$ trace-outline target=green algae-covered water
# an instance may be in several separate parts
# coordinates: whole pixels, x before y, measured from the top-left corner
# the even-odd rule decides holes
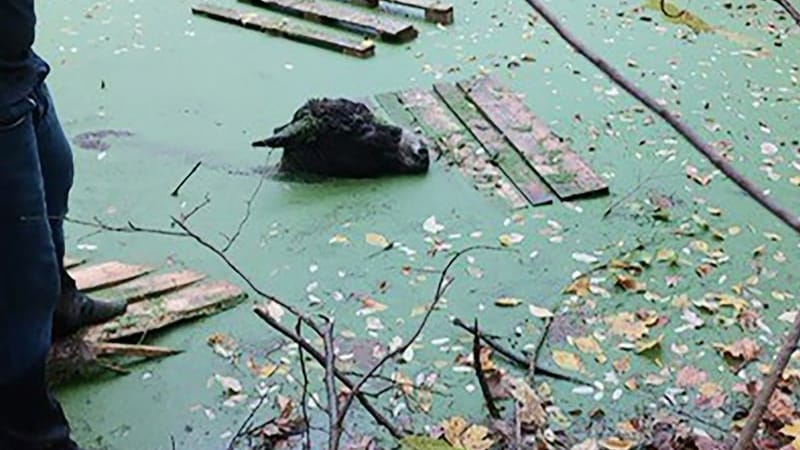
[[[266,136],[310,96],[363,96],[492,72],[526,97],[526,102],[609,181],[612,196],[512,213],[501,200],[486,197],[456,172],[436,163],[427,177],[300,184],[267,180],[252,204],[252,215],[229,254],[263,289],[310,311],[334,315],[343,340],[386,344],[396,336],[409,336],[435,289],[436,273],[447,261],[446,246],[458,249],[474,244],[496,245],[503,233],[522,240],[505,252],[476,253],[454,270],[455,281],[408,362],[392,367],[413,378],[435,376],[438,391],[428,414],[399,400],[378,403],[417,431],[455,414],[480,422],[485,416],[472,372],[455,370],[453,360],[469,351],[469,340],[449,323],[449,317],[480,318],[481,326],[520,347],[536,344],[543,326],[529,310],[531,304],[561,314],[539,361],[557,370],[553,349],[580,355],[583,377],[603,385],[587,396],[569,383],[549,381],[557,407],[574,413],[562,426],[580,438],[614,436],[616,423],[645,413],[672,385],[674,373],[685,365],[705,370],[716,387],[729,393],[721,407],[697,407],[694,391],[676,400],[725,430],[745,400],[730,391],[736,379],[711,345],[750,336],[764,347],[764,363],[788,325],[780,316],[792,311],[797,298],[800,240],[717,173],[682,140],[566,46],[522,1],[456,2],[456,25],[445,28],[419,22],[420,38],[404,46],[378,44],[376,58],[361,60],[191,16],[189,1],[40,1],[38,50],[54,67],[50,82],[68,135],[101,130],[126,130],[134,135],[110,139],[106,151],[75,148],[77,175],[70,215],[84,220],[96,216],[109,223],[169,227],[169,216],[184,213],[208,196],[212,202],[191,218],[192,228],[220,246],[235,231],[259,177],[253,170],[278,158],[250,148],[250,141]],[[756,1],[754,9],[708,1],[682,4],[714,31],[697,34],[686,24],[666,22],[657,10],[632,2],[568,0],[549,4],[577,35],[730,155],[736,166],[793,211],[800,211],[799,81],[800,43],[798,32],[770,1]],[[256,384],[274,389],[258,419],[263,422],[276,413],[275,397],[298,395],[296,357],[284,350],[265,356],[280,338],[251,312],[258,298],[253,294],[248,302],[226,313],[153,337],[149,342],[186,350],[180,355],[137,367],[130,375],[74,385],[58,390],[79,440],[89,448],[114,449],[223,449],[257,397]],[[141,234],[112,234],[70,225],[68,253],[94,260],[118,259],[138,263],[185,266],[239,282],[216,257],[189,240]],[[642,259],[669,248],[689,262],[673,267],[655,263],[639,278],[648,285],[646,296],[616,288],[611,275],[601,272],[595,281],[609,293],[576,298],[561,293],[575,275],[621,254],[642,242]],[[627,350],[607,328],[605,317],[644,310],[653,311],[663,321],[650,337],[664,336],[655,358]],[[747,305],[758,313],[763,326],[742,330],[732,309],[681,308],[681,294],[691,303],[713,292],[729,293],[743,283]],[[243,356],[236,366],[213,352],[206,339],[217,332],[236,340]],[[695,240],[723,250],[729,258],[706,277],[695,275],[704,247]],[[212,378],[217,374],[240,379],[249,398],[232,405]],[[570,345],[571,338],[591,335],[601,342],[605,362]],[[283,367],[267,380],[257,380],[247,369],[246,358]],[[671,221],[653,220],[649,201],[669,198]],[[381,252],[364,239],[375,232],[407,249]],[[350,420],[356,432],[382,435],[358,409]],[[168,195],[183,176],[200,159],[204,165],[175,198]],[[359,313],[367,296],[387,306],[385,310],[366,316]],[[706,187],[686,177],[687,164],[712,180]],[[679,332],[690,310],[705,324]],[[510,297],[524,301],[515,308],[497,308],[495,299]],[[433,215],[444,228],[434,236],[422,224]],[[627,359],[632,367],[621,374],[612,363]],[[324,427],[325,419],[313,407],[314,426]],[[323,448],[324,432],[314,431],[315,448]],[[631,378],[639,381],[637,391],[623,384]],[[311,367],[313,381],[321,378],[321,369]],[[719,242],[708,227],[727,236]],[[745,374],[758,375],[755,364]]]

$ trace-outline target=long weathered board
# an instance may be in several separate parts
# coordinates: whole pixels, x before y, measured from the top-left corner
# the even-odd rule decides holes
[[[352,31],[359,31],[368,33],[388,42],[404,43],[415,39],[418,35],[417,29],[409,23],[391,18],[385,18],[353,8],[310,0],[239,0],[265,8],[319,22],[328,25],[346,29]]]
[[[267,33],[271,35],[280,37],[299,42],[310,44],[318,47],[336,51],[352,56],[363,58],[373,57],[375,53],[375,44],[369,40],[353,40],[321,31],[295,26],[282,21],[267,18],[258,14],[243,12],[235,9],[222,7],[209,4],[201,4],[191,8],[194,14],[203,16],[220,21]]]
[[[603,179],[596,175],[583,159],[562,142],[551,132],[550,128],[529,109],[516,94],[508,90],[493,77],[489,76],[457,83],[492,125],[499,129],[536,171],[561,200],[566,200],[582,196],[608,193],[608,185]]]
[[[472,180],[477,189],[484,192],[490,191],[505,199],[511,207],[516,209],[526,207],[528,203],[493,163],[481,145],[476,141],[449,110],[439,102],[436,96],[431,91],[406,91],[404,92],[384,94],[376,96],[378,102],[398,124],[408,127],[419,127],[423,132],[449,159],[455,163],[463,174]]]
[[[463,124],[490,154],[495,162],[532,206],[553,203],[553,196],[547,188],[536,175],[534,171],[496,128],[491,124],[487,120],[467,98],[463,91],[452,84],[440,83],[434,85],[434,89],[441,99],[460,120]]]
[[[454,9],[452,4],[444,3],[437,0],[381,0],[387,3],[392,3],[424,11],[426,21],[447,25],[454,23]]]
[[[236,286],[224,281],[205,283],[179,291],[161,298],[144,301],[130,305],[126,313],[113,321],[89,328],[84,335],[85,339],[95,342],[110,341],[138,335],[142,333],[160,329],[172,324],[225,309],[240,301],[244,296],[244,292]]]
[[[70,275],[74,278],[78,289],[84,291],[91,291],[108,287],[128,281],[140,277],[150,272],[154,269],[148,266],[125,264],[120,262],[113,261],[105,263],[89,266],[81,267],[69,270]]]
[[[105,292],[99,293],[98,297],[109,299],[124,300],[129,303],[133,303],[162,295],[193,284],[204,279],[205,275],[190,271],[182,271],[172,273],[160,274],[143,277],[113,288]]]

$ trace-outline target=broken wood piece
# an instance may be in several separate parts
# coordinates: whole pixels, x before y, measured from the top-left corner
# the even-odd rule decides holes
[[[528,108],[517,95],[503,86],[492,76],[457,83],[490,123],[499,129],[536,171],[561,200],[566,200],[582,196],[604,194],[608,194],[608,185],[604,180],[595,174],[585,161],[552,133],[549,127],[532,112]]]
[[[183,271],[171,273],[154,275],[140,278],[124,284],[115,287],[101,294],[105,298],[121,300],[131,303],[162,295],[193,284],[204,279],[207,276],[191,271]]]
[[[457,165],[462,174],[470,179],[479,191],[489,191],[505,199],[513,209],[525,208],[528,203],[505,177],[501,171],[491,163],[490,157],[483,148],[470,134],[450,111],[438,101],[437,97],[430,91],[406,91],[397,93],[381,94],[376,97],[377,101],[388,112],[391,117],[407,127],[418,127],[439,148],[440,152]]]
[[[159,330],[175,323],[218,312],[233,306],[243,300],[245,295],[241,289],[225,281],[217,281],[193,286],[160,298],[142,301],[130,306],[125,314],[112,321],[92,327],[86,330],[84,338],[92,342],[111,341],[139,335],[143,333]]]
[[[201,15],[209,18],[291,40],[316,46],[322,48],[337,51],[344,54],[361,58],[368,58],[374,56],[375,46],[371,40],[354,40],[338,36],[318,30],[314,30],[293,25],[286,22],[267,18],[254,13],[246,13],[235,9],[221,7],[210,4],[202,4],[192,7],[192,12],[197,15]]]
[[[471,133],[475,139],[479,141],[491,156],[493,160],[532,206],[553,203],[553,195],[536,175],[533,170],[505,138],[480,112],[467,98],[463,91],[451,84],[440,83],[434,85],[434,90],[443,101]]]
[[[382,0],[385,2],[422,10],[424,11],[426,21],[448,25],[454,23],[454,8],[452,4],[444,3],[437,0]]]
[[[389,18],[384,18],[353,8],[310,0],[239,0],[275,11],[300,17],[327,25],[357,32],[365,32],[378,37],[387,42],[404,43],[415,39],[418,35],[417,29],[409,23]]]
[[[63,259],[63,266],[65,270],[71,269],[80,265],[84,264],[86,261],[86,259],[73,258],[66,256]]]
[[[75,281],[78,289],[82,291],[90,291],[110,287],[140,277],[150,272],[154,269],[146,266],[125,264],[115,261],[95,265],[75,268],[69,272],[72,277]]]
[[[125,366],[138,362],[171,356],[181,353],[180,351],[163,347],[86,341],[79,334],[55,343],[49,352],[47,366],[47,375],[48,383],[54,386],[60,385],[72,380],[89,377],[110,370],[117,372],[126,372]]]

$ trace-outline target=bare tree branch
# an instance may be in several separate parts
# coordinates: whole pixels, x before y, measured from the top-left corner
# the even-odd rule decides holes
[[[374,374],[390,360],[403,353],[416,341],[422,332],[442,297],[445,289],[447,276],[450,269],[458,260],[462,256],[470,252],[478,250],[503,250],[497,247],[476,245],[466,248],[457,252],[451,257],[441,273],[434,298],[426,313],[413,335],[405,343],[394,350],[389,352],[370,369],[362,377],[348,395],[339,413],[338,424],[342,424],[352,403],[354,396],[359,394],[362,387]]]
[[[327,407],[329,418],[329,450],[338,450],[339,446],[342,425],[338,420],[338,399],[334,377],[335,359],[335,352],[333,336],[334,322],[331,320],[326,328],[324,333],[325,353],[325,382],[328,399],[328,403]]]
[[[715,166],[749,195],[775,216],[800,234],[800,218],[780,205],[740,173],[723,157],[699,136],[697,132],[684,123],[647,93],[637,87],[607,62],[583,44],[570,30],[566,28],[552,12],[547,8],[542,0],[526,0],[528,4],[540,14],[573,49],[586,58],[613,81],[655,113],[664,119],[677,132],[681,135],[697,150],[702,154]]]
[[[794,351],[797,349],[798,341],[800,341],[800,312],[796,316],[793,326],[777,356],[771,372],[765,381],[754,402],[744,426],[736,444],[732,450],[747,450],[752,446],[753,438],[761,422],[770,400]]]
[[[480,349],[481,347],[479,334],[475,333],[473,341],[473,365],[485,403],[490,415],[494,419],[500,419],[501,417],[493,398],[484,373],[480,356]],[[478,323],[478,319],[474,318],[474,328],[479,330]]]
[[[258,183],[252,192],[250,197],[246,202],[246,208],[245,213],[240,221],[234,234],[229,237],[223,234],[227,241],[227,244],[220,250],[225,254],[233,245],[240,235],[251,215],[252,204],[260,191],[263,184],[266,178],[266,174],[263,173]]]
[[[308,394],[308,387],[309,383],[305,360],[304,352],[301,345],[299,348],[299,354],[300,364],[303,381],[301,399],[301,409],[306,426],[304,440],[304,450],[311,450],[310,429],[311,424],[309,419],[307,402]],[[299,317],[295,326],[295,331],[298,337],[302,339],[302,322]]]
[[[193,167],[190,171],[180,182],[170,195],[176,198],[179,194],[179,191],[190,178],[191,178],[201,165],[203,161],[198,161]]]
[[[297,343],[322,366],[325,367],[325,356],[305,339],[285,327],[272,317],[266,309],[257,306],[254,311],[258,316],[272,327],[289,339]],[[401,439],[405,434],[399,429],[386,417],[372,405],[363,393],[358,393],[356,396],[360,403],[374,419],[377,423],[386,429],[394,438]],[[340,371],[334,367],[334,375],[342,384],[352,391],[354,384],[351,380]]]
[[[775,0],[775,2],[779,4],[789,15],[796,22],[799,27],[800,25],[800,11],[792,4],[790,0]]]

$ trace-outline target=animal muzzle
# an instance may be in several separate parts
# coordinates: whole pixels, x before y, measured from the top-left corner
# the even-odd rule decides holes
[[[411,132],[404,130],[401,140],[400,147],[402,158],[409,172],[416,173],[422,173],[427,172],[430,164],[430,156],[427,141],[420,136]]]

